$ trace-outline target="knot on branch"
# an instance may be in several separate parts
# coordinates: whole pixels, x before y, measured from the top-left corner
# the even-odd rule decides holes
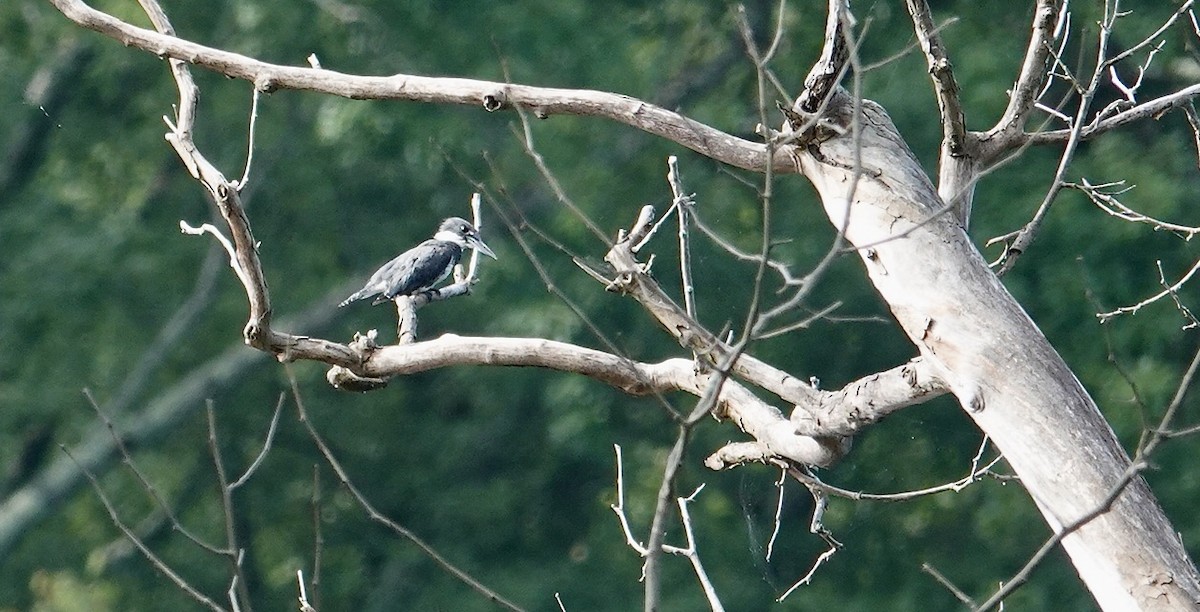
[[[385,387],[388,383],[388,378],[362,376],[343,366],[334,366],[327,373],[326,377],[331,386],[337,389],[356,392],[364,392],[371,391]],[[365,334],[355,333],[353,339],[347,346],[357,355],[360,364],[365,363],[379,347],[375,340],[377,336],[377,330],[372,329]]]
[[[750,463],[772,463],[781,461],[825,468],[833,466],[850,450],[852,439],[848,437],[833,436],[815,438],[799,437],[790,441],[777,440],[779,448],[771,442],[756,441],[752,442],[732,442],[722,447],[705,459],[705,466],[715,471],[729,469]]]
[[[265,338],[264,327],[257,318],[251,318],[244,327],[243,334],[245,344],[254,348],[264,350],[268,347]]]
[[[498,90],[484,95],[482,101],[484,109],[489,112],[494,112],[506,108],[509,104],[507,95],[503,90]]]
[[[276,79],[269,74],[263,74],[254,79],[254,87],[258,92],[270,94],[277,90],[278,86]],[[314,62],[316,57],[314,53],[310,57],[310,62]],[[319,68],[319,62],[317,62],[314,68]]]
[[[359,376],[348,369],[341,366],[334,366],[327,372],[326,379],[336,389],[354,392],[366,392],[376,390],[387,386],[389,379],[383,378]]]
[[[635,272],[626,270],[618,273],[614,277],[605,287],[605,291],[611,292],[623,295],[628,295],[633,293],[634,278]]]
[[[785,122],[781,131],[781,142],[793,142],[802,146],[820,143],[847,134],[852,121],[853,108],[845,91],[839,88],[830,97],[826,105],[811,112],[803,109],[803,98],[798,99],[790,109],[782,104],[777,104],[780,111],[784,114]]]

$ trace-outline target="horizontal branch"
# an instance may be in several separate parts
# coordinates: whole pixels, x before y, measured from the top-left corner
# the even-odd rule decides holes
[[[1196,84],[1162,96],[1120,112],[1106,119],[1083,126],[1079,134],[1080,139],[1092,138],[1114,129],[1136,121],[1152,118],[1156,119],[1173,109],[1183,107],[1190,101],[1200,95],[1200,84]],[[1065,142],[1070,138],[1072,129],[1060,129],[1027,134],[1028,140],[1034,144]]]
[[[267,92],[279,89],[313,91],[354,99],[400,100],[433,103],[478,106],[490,111],[520,107],[529,109],[540,118],[556,114],[603,117],[663,137],[711,158],[743,169],[761,171],[765,168],[767,149],[765,145],[740,138],[636,98],[602,91],[538,87],[472,79],[409,75],[373,76],[352,75],[319,68],[271,64],[243,55],[205,46],[169,35],[137,27],[91,7],[80,0],[48,0],[66,17],[81,26],[98,32],[129,46],[166,58],[175,58],[229,77],[250,81],[259,90]],[[785,147],[776,150],[774,172],[793,172],[797,170]]]
[[[949,392],[949,388],[928,358],[918,357],[900,366],[861,378],[836,391],[820,391],[817,406],[798,406],[791,416],[799,435],[812,435],[816,431],[822,435],[852,436],[861,431],[865,426],[875,423],[892,413],[906,407],[919,404]]]
[[[353,374],[379,379],[416,373],[451,365],[481,365],[537,367],[584,375],[635,395],[681,391],[700,397],[707,391],[712,374],[696,371],[692,359],[675,358],[656,363],[635,362],[609,353],[553,340],[518,338],[465,337],[448,334],[434,340],[375,348]],[[718,417],[732,421],[765,449],[766,456],[784,458],[810,465],[828,466],[841,457],[840,444],[808,435],[797,435],[795,425],[776,408],[764,402],[736,381],[726,380],[722,385],[715,412]],[[355,379],[348,373],[339,374],[335,369],[330,378],[334,384]]]

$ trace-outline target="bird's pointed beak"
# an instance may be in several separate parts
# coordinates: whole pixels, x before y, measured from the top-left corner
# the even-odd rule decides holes
[[[478,236],[468,236],[466,240],[468,245],[469,246],[477,251],[486,255],[498,261],[497,257],[494,253]]]

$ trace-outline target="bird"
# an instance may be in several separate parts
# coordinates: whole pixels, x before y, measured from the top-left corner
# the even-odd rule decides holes
[[[448,276],[451,271],[460,260],[465,249],[469,248],[496,259],[494,252],[484,243],[475,227],[467,221],[458,217],[449,217],[442,222],[433,237],[402,253],[376,270],[363,287],[339,304],[339,308],[359,300],[374,297],[373,305],[392,300],[398,296],[412,296],[431,289]]]

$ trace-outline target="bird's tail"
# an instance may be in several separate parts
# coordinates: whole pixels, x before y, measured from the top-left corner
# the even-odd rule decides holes
[[[366,298],[374,293],[370,290],[365,288],[356,292],[337,305],[339,309],[353,302]]]

